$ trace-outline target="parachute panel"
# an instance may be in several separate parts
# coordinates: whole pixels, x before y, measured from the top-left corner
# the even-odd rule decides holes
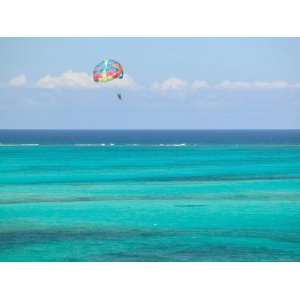
[[[93,73],[93,78],[95,82],[98,82],[103,83],[111,81],[118,78],[121,79],[123,78],[123,73],[124,73],[122,65],[116,61],[115,61],[111,59],[106,59],[95,66]]]

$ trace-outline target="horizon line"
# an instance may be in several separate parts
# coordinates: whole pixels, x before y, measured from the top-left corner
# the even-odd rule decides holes
[[[118,129],[118,128],[113,129],[107,128],[0,128],[0,131],[9,130],[33,130],[38,130],[43,131],[41,130],[62,131],[70,131],[74,130],[81,131],[248,131],[265,131],[278,130],[276,131],[282,130],[280,131],[287,130],[296,130],[294,131],[300,130],[300,128],[247,128],[243,128],[239,129],[235,128],[206,128],[208,129],[200,128],[184,128],[186,129],[178,128],[169,128],[171,129],[165,128],[156,129],[146,128],[138,129],[134,128],[130,128],[126,129],[122,128]]]

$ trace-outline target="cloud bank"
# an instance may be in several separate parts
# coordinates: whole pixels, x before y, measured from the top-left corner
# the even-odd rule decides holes
[[[98,84],[94,82],[92,76],[84,72],[76,72],[69,70],[57,76],[46,75],[37,81],[36,86],[40,88],[52,89],[57,88],[83,88],[90,89],[102,87],[105,88],[119,88],[134,89],[138,89],[139,85],[135,81],[133,78],[126,74],[122,80],[116,80],[109,82],[105,84],[98,83]]]
[[[171,78],[160,82],[156,82],[152,87],[155,91],[156,90],[164,92],[171,90],[189,90],[193,91],[204,90],[259,90],[284,89],[300,89],[300,82],[293,83],[286,81],[282,80],[272,81],[232,81],[226,80],[215,84],[211,84],[204,80],[195,80],[191,82],[186,81],[178,78]]]
[[[279,89],[296,88],[300,88],[300,82],[295,83],[291,83],[286,81],[281,80],[275,81],[230,81],[226,80],[228,81],[223,81],[223,82],[214,86],[214,88],[220,89],[241,90],[249,90],[270,89]]]
[[[185,89],[188,85],[187,81],[181,79],[175,78],[170,78],[168,79],[160,82],[156,82],[151,86],[153,90],[164,92],[169,91],[175,90],[176,91]]]
[[[219,90],[242,91],[272,90],[287,89],[300,89],[300,82],[291,82],[283,80],[269,81],[235,81],[225,80],[219,83],[215,83],[213,84],[206,81],[197,79],[192,81],[188,81],[180,78],[172,77],[165,80],[157,81],[150,85],[147,89],[151,91],[163,93],[184,91],[196,92],[203,90]],[[107,88],[118,88],[123,89],[138,90],[142,88],[132,77],[126,74],[122,80],[116,80],[103,84],[94,82],[92,76],[88,73],[69,70],[59,75],[52,75],[48,74],[37,80],[33,86],[29,86],[27,78],[23,73],[11,79],[7,84],[11,87],[35,87],[43,89],[54,89],[59,88],[71,89],[78,88],[84,89]]]
[[[36,86],[40,88],[46,88],[50,89],[57,88],[93,88],[94,86],[92,79],[87,73],[81,72],[74,72],[71,70],[57,76],[46,75],[37,81]]]
[[[195,80],[191,83],[191,87],[193,90],[197,90],[206,89],[210,88],[210,86],[208,82],[203,80]]]

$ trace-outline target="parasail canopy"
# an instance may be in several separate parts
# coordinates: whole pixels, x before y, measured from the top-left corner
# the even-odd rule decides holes
[[[93,73],[93,78],[95,82],[99,82],[103,83],[111,81],[118,78],[118,79],[122,79],[124,71],[122,65],[116,61],[111,59],[106,59],[101,62],[95,66]]]

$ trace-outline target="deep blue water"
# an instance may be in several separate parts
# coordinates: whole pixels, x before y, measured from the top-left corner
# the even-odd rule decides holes
[[[0,130],[0,261],[300,261],[300,131],[105,131],[62,131]]]
[[[103,143],[126,144],[180,144],[184,143],[189,144],[300,144],[300,130],[0,130],[0,144],[32,144],[51,145],[74,144],[99,144]]]

